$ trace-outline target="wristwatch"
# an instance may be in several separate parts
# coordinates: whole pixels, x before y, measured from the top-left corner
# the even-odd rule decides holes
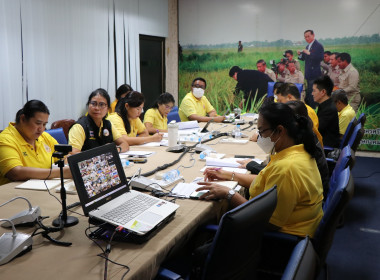
[[[233,190],[229,190],[227,197],[227,200],[230,201],[235,194],[236,192]]]

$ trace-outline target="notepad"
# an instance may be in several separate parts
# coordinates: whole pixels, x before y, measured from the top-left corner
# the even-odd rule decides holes
[[[15,187],[15,188],[19,189],[38,190],[46,190],[46,186],[50,191],[50,189],[57,187],[61,185],[61,182],[59,178],[57,178],[55,179],[45,180],[45,184],[44,182],[44,180],[35,179],[31,179]],[[67,179],[63,181],[65,182],[69,181]]]
[[[221,169],[226,171],[233,172],[241,174],[246,174],[248,172],[247,169],[239,168],[225,167],[221,167]],[[205,167],[200,170],[200,172],[204,172],[206,168],[215,168],[215,166],[208,166],[206,165]]]
[[[234,158],[218,158],[206,157],[206,164],[207,166],[226,167],[232,167],[236,168],[240,166],[240,165],[241,164],[236,161],[240,159]]]

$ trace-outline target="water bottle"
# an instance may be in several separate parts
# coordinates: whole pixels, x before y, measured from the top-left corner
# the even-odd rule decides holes
[[[174,181],[179,177],[180,173],[180,172],[176,169],[168,171],[164,174],[163,179],[167,182],[172,182]]]
[[[209,150],[205,150],[201,152],[200,155],[200,159],[204,159],[210,155],[211,151]]]
[[[240,139],[241,137],[241,131],[239,123],[238,125],[237,123],[236,128],[234,132],[235,139]]]
[[[176,145],[177,145],[178,137],[178,123],[177,123],[174,121],[173,121],[168,124],[168,147],[172,147]]]

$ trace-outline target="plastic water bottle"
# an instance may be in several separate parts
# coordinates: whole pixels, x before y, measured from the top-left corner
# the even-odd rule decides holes
[[[204,159],[208,156],[210,155],[211,151],[212,150],[205,150],[201,152],[200,155],[200,159]]]
[[[163,179],[168,182],[172,182],[176,180],[179,176],[180,174],[179,170],[175,169],[169,171],[164,174]]]
[[[125,167],[130,167],[131,166],[131,162],[127,159],[121,159],[122,166]]]
[[[239,123],[238,125],[237,123],[236,128],[234,133],[235,139],[240,139],[241,137],[241,131]]]

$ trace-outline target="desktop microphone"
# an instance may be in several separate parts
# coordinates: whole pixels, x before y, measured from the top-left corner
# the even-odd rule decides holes
[[[0,238],[0,266],[9,262],[13,259],[31,250],[33,242],[31,235],[16,232],[15,227],[13,223],[10,219],[0,219],[0,221],[5,221],[11,225],[12,229],[12,233],[4,233]]]
[[[17,199],[22,199],[26,200],[29,206],[29,209],[27,210],[22,211],[8,219],[0,226],[8,228],[14,225],[23,225],[25,226],[34,224],[39,216],[41,215],[41,211],[39,206],[33,207],[32,206],[28,199],[27,199],[23,197],[16,197],[0,205],[0,207],[1,207]],[[12,222],[7,222],[10,221]]]

